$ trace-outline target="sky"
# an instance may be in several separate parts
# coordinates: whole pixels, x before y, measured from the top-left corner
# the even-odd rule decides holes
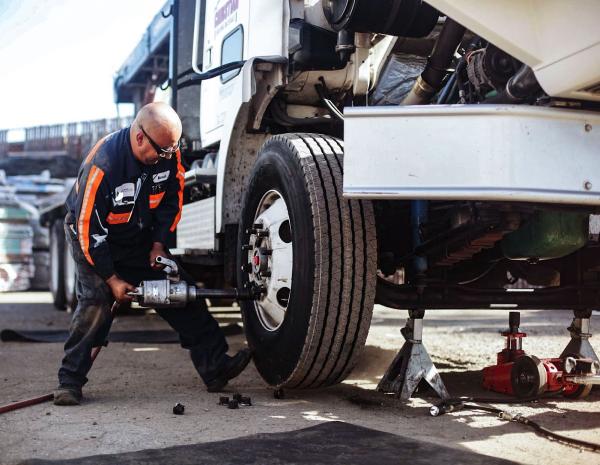
[[[116,72],[140,40],[151,20],[167,0],[0,0],[0,129],[7,129],[115,117],[117,113],[113,91],[113,79]],[[121,117],[131,113],[132,105],[120,105]]]

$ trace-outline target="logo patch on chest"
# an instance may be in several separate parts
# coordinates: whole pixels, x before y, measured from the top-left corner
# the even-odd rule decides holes
[[[170,173],[169,171],[165,171],[153,175],[153,182],[156,183],[160,183],[166,181],[169,177]]]
[[[113,194],[113,206],[119,206],[130,205],[134,203],[135,199],[135,185],[132,183],[125,183],[120,186],[116,187]]]

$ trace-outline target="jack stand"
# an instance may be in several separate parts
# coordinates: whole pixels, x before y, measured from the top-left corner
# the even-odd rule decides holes
[[[592,337],[590,322],[592,311],[590,310],[576,310],[571,325],[567,328],[569,331],[571,336],[571,340],[560,356],[560,358],[564,358],[568,356],[573,356],[586,358],[599,361],[598,357],[590,343],[588,338]]]
[[[446,399],[450,397],[448,392],[441,378],[430,357],[422,343],[423,319],[425,311],[421,310],[409,310],[409,317],[402,333],[406,341],[378,385],[377,390],[381,392],[394,393],[403,400],[407,400],[411,397],[421,381],[425,380],[441,399]]]

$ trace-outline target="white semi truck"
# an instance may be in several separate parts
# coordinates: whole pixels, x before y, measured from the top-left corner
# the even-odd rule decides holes
[[[367,338],[374,303],[411,310],[414,324],[426,309],[522,308],[575,310],[572,353],[595,357],[585,336],[591,310],[600,304],[600,254],[598,213],[600,205],[600,7],[597,1],[534,0],[481,2],[451,0],[171,0],[165,6],[115,80],[117,102],[149,102],[157,86],[167,90],[184,123],[183,157],[186,165],[186,202],[173,250],[208,287],[260,288],[258,300],[241,303],[245,332],[260,374],[269,384],[280,387],[311,388],[339,383],[350,373]]]

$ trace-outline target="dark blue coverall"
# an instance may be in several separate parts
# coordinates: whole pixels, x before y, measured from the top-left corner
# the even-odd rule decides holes
[[[181,214],[184,183],[184,173],[179,152],[169,160],[161,159],[156,165],[144,165],[134,157],[129,138],[130,128],[125,128],[100,140],[82,163],[77,180],[66,201],[65,235],[76,265],[78,304],[73,316],[69,337],[65,344],[65,355],[58,373],[60,386],[82,387],[87,381],[86,376],[91,366],[91,349],[105,342],[112,322],[110,309],[114,300],[112,293],[105,280],[114,274],[135,286],[146,279],[165,279],[165,273],[150,268],[149,255],[154,241],[166,245],[169,235],[175,230]],[[194,366],[205,383],[212,381],[229,360],[228,347],[222,332],[203,301],[188,303],[185,308],[156,310],[178,332],[182,347],[189,349]],[[184,271],[181,278],[190,280]]]

